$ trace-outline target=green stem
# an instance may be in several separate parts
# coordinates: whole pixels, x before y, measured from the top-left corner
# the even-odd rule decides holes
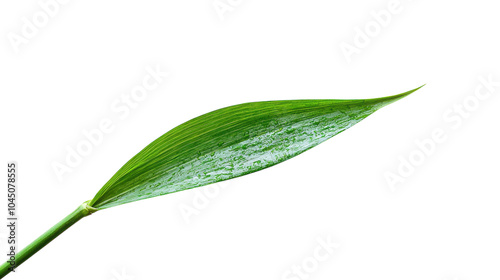
[[[63,219],[58,223],[44,233],[30,244],[15,255],[15,268],[16,268],[33,255],[58,236],[63,232],[74,224],[82,218],[89,215],[98,210],[98,209],[88,206],[88,201],[82,204],[74,211]],[[8,260],[0,266],[0,279],[7,275],[11,270],[11,265]]]

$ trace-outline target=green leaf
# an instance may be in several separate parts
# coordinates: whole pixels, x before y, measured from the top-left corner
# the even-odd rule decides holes
[[[190,120],[169,131],[151,143],[131,159],[107,182],[88,205],[100,209],[202,186],[252,173],[285,161],[321,143],[356,124],[377,110],[416,91],[421,87],[398,95],[373,99],[345,100],[294,100],[255,102],[236,105],[213,111]]]

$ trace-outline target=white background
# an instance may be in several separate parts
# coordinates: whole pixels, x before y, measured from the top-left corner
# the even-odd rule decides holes
[[[3,1],[0,6],[1,163],[16,159],[19,165],[19,242],[22,248],[94,194],[134,154],[171,128],[198,115],[224,106],[251,101],[314,98],[371,98],[401,93],[426,83],[425,88],[377,112],[349,130],[302,155],[277,166],[209,188],[211,194],[201,188],[111,208],[86,217],[22,265],[9,279],[302,279],[287,273],[293,266],[307,264],[307,279],[434,279],[445,280],[500,279],[500,225],[499,146],[500,86],[489,97],[474,103],[474,93],[482,77],[500,81],[499,6],[493,1],[400,1],[386,26],[373,25],[374,14],[387,9],[390,1],[224,1],[232,10],[218,13],[212,0],[200,1],[71,1],[60,5],[46,23],[18,45],[11,43],[13,36],[19,39],[27,22],[44,12],[38,1]],[[86,140],[81,131],[95,129],[104,118],[112,119],[115,128],[75,167],[59,181],[52,167],[54,162],[65,163],[66,149]],[[124,118],[110,108],[149,75],[145,68],[158,66],[171,74]],[[447,137],[392,189],[384,177],[389,171],[397,176],[401,160],[420,153],[415,141],[430,137],[437,128]],[[356,27],[363,31],[367,25],[372,29],[370,41],[347,59],[340,46],[344,42],[355,47]],[[320,238],[335,240],[339,245],[327,259],[319,262],[312,259]],[[453,106],[468,102],[468,116],[459,123]],[[1,226],[1,253],[6,255],[6,226]],[[180,209],[195,209],[197,215],[185,216]],[[5,209],[6,195],[1,195],[0,209]]]

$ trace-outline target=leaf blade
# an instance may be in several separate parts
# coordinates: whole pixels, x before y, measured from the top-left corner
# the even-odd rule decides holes
[[[210,112],[185,122],[164,134],[147,146],[123,166],[99,191],[89,205],[101,209],[202,186],[252,173],[285,161],[323,142],[349,128],[379,109],[416,91],[422,87],[393,96],[371,99],[341,100],[330,99],[324,100],[293,100],[252,102],[227,107]]]

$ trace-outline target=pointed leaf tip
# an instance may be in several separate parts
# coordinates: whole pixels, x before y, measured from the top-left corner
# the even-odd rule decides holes
[[[373,104],[379,109],[397,101],[409,95],[425,86],[427,84],[424,84],[414,89],[398,94],[395,95],[378,98],[370,99],[368,101]]]

